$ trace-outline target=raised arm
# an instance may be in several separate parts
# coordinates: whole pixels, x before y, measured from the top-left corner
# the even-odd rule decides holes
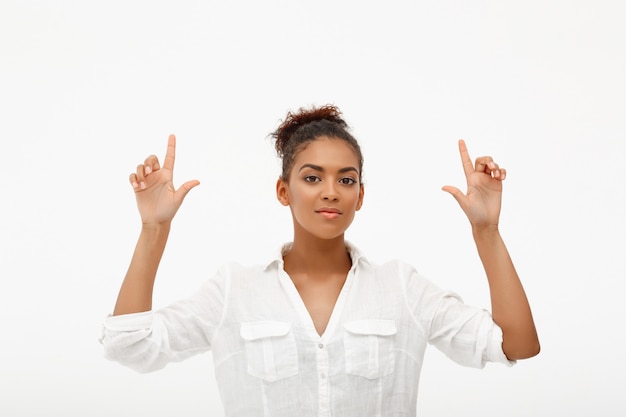
[[[176,139],[174,135],[170,135],[164,162],[161,168],[157,157],[152,155],[136,168],[136,172],[130,175],[129,179],[135,193],[138,208],[142,222],[142,226],[139,238],[127,272],[119,292],[113,315],[119,315],[152,310],[152,293],[157,270],[168,238],[171,222],[185,197],[190,190],[200,183],[196,180],[187,181],[179,189],[175,189],[172,182],[175,157]]]
[[[467,192],[463,193],[458,188],[444,185],[443,190],[450,193],[457,201],[471,222],[473,236],[489,283],[493,318],[503,331],[503,350],[509,360],[529,358],[539,353],[540,346],[530,307],[523,287],[499,231],[499,218],[501,206],[502,182],[506,177],[506,170],[501,168],[488,156],[477,158],[474,165],[471,160],[464,141],[459,140],[459,150],[467,182]]]

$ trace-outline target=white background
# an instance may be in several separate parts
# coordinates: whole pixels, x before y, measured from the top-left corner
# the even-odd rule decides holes
[[[625,307],[623,291],[626,274],[626,7],[620,0],[610,1],[295,1],[1,1],[0,12],[0,416],[223,416],[209,353],[143,376],[104,359],[98,341],[102,319],[111,311],[140,227],[127,175],[152,152],[162,157],[169,132],[178,134],[177,183],[196,177],[203,184],[191,192],[177,216],[159,275],[155,295],[156,307],[190,294],[225,261],[237,260],[250,265],[265,261],[291,234],[290,213],[275,200],[274,187],[280,166],[267,136],[291,108],[332,102],[340,107],[365,153],[366,202],[347,236],[375,262],[403,258],[440,286],[458,291],[468,303],[489,307],[488,291],[466,220],[453,199],[439,188],[447,184],[464,186],[455,140],[465,138],[472,156],[491,154],[507,171],[501,228],[530,298],[542,344],[541,355],[511,368],[495,365],[479,370],[461,368],[431,348],[421,377],[419,416],[622,416],[626,414]]]

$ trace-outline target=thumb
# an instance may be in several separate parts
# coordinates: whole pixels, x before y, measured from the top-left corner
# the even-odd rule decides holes
[[[201,183],[197,180],[190,180],[181,185],[178,190],[177,189],[175,193],[177,198],[181,201],[183,200],[190,190],[199,185]]]
[[[466,197],[464,193],[457,188],[453,186],[444,186],[443,185],[442,190],[452,195],[461,207],[464,207]]]

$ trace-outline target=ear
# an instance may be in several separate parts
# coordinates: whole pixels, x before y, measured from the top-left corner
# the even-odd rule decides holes
[[[288,184],[281,177],[277,180],[276,189],[276,193],[278,201],[284,206],[289,206],[288,189]]]
[[[358,212],[361,208],[363,204],[364,194],[364,186],[362,183],[360,186],[360,190],[359,197],[357,203],[356,209]]]

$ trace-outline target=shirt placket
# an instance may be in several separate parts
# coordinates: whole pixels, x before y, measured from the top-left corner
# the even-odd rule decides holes
[[[316,353],[317,361],[318,387],[318,413],[319,417],[330,417],[329,378],[329,364],[328,351],[326,346],[321,340],[317,345]]]

